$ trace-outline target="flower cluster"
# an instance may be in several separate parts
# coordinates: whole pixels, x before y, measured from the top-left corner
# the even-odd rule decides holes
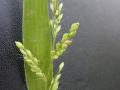
[[[56,38],[58,34],[58,33],[61,29],[61,24],[60,26],[63,15],[62,12],[63,3],[58,3],[58,1],[56,0],[52,0],[51,5],[50,3],[50,7],[52,11],[52,19],[50,20],[50,24],[52,29],[53,43],[53,48],[54,50],[55,41],[56,43]]]
[[[42,79],[46,80],[46,78],[44,74],[40,68],[39,66],[39,62],[38,62],[37,58],[35,58],[29,50],[25,48],[21,42],[15,42],[17,47],[18,47],[23,55],[24,59],[24,60],[30,67],[32,72],[33,72],[37,75],[39,79]]]
[[[71,45],[72,41],[72,39],[76,34],[79,27],[79,23],[75,23],[71,25],[70,32],[69,33],[65,33],[62,38],[61,42],[58,42],[56,45],[56,49],[51,51],[51,58],[54,60],[59,58],[65,51],[68,46]]]
[[[61,72],[64,66],[64,62],[62,62],[59,66],[58,72],[57,73],[52,80],[49,90],[57,90],[59,85],[59,80],[61,76]]]
[[[70,44],[71,46],[72,40],[72,39],[76,34],[79,27],[79,23],[76,23],[72,24],[70,29],[69,32],[64,34],[61,41],[56,43],[56,39],[58,34],[61,29],[61,21],[63,16],[62,12],[63,4],[64,3],[58,2],[58,0],[52,0],[51,5],[50,3],[50,7],[52,11],[52,19],[50,20],[50,24],[52,31],[53,43],[52,47],[53,46],[52,50],[50,51],[51,59],[51,60],[55,60],[59,58],[65,51]],[[64,64],[65,63],[61,63],[59,66],[59,69],[57,74],[53,77],[50,88],[49,90],[57,90],[59,85],[59,80],[61,76],[61,72],[63,68]]]

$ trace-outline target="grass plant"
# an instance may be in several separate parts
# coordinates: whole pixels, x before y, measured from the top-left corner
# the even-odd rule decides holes
[[[59,0],[51,0],[50,5],[52,15],[49,18],[48,0],[24,0],[23,5],[23,18],[22,27],[23,39],[23,43],[18,41],[15,42],[17,47],[18,47],[23,56],[24,60],[24,65],[26,82],[28,90],[58,90],[59,84],[59,80],[61,76],[61,72],[64,66],[64,62],[61,63],[58,68],[58,71],[55,75],[53,72],[53,62],[59,58],[65,51],[69,45],[71,45],[73,38],[76,34],[79,27],[79,23],[74,23],[72,24],[68,33],[64,33],[61,40],[59,41],[56,40],[57,37],[59,32],[61,31],[61,22],[63,15],[62,11],[63,9],[63,3]]]

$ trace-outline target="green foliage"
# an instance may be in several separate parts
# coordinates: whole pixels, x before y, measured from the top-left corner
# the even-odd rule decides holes
[[[52,16],[50,20],[48,18],[48,1],[46,0],[24,0],[23,19],[23,44],[20,42],[16,41],[16,45],[20,50],[24,58],[25,66],[24,64],[26,81],[28,89],[29,90],[58,90],[59,84],[59,80],[61,76],[61,72],[64,66],[64,62],[62,62],[59,66],[58,71],[54,76],[53,73],[53,61],[57,59],[64,53],[68,46],[70,46],[72,42],[73,38],[76,34],[79,27],[79,23],[76,23],[72,24],[68,33],[63,34],[61,41],[56,41],[58,34],[61,30],[61,21],[63,16],[62,12],[63,4],[61,1],[55,0],[51,0],[50,7],[52,12]],[[50,36],[50,33],[51,32],[52,32],[52,36]],[[50,28],[51,27],[52,30],[50,31]]]
[[[53,63],[50,58],[51,42],[52,39],[50,35],[49,17],[48,10],[48,0],[23,0],[23,20],[22,24],[23,40],[23,44],[26,49],[30,50],[34,57],[36,57],[39,63],[38,64],[39,67],[45,75],[47,79],[46,83],[43,79],[40,79],[35,75],[33,71],[31,71],[31,67],[26,63],[24,63],[26,81],[28,90],[48,90],[51,83],[51,82],[53,75]]]

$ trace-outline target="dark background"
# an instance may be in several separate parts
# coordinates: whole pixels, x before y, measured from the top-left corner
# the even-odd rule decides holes
[[[78,32],[77,36],[74,39],[72,46],[70,46],[66,53],[59,60],[59,62],[64,61],[65,65],[60,85],[60,90],[120,90],[120,0],[63,0],[64,6],[64,12],[63,10],[64,15],[62,23],[63,29],[59,35],[59,38],[65,32],[67,32],[69,28],[73,21],[74,22],[78,21],[81,23],[81,27]],[[22,1],[20,0],[0,0],[0,90],[25,90],[25,86],[23,65],[22,58],[19,53],[17,49],[15,47],[14,41],[17,40],[21,40],[22,35],[21,34],[21,29],[22,7]],[[56,69],[58,64],[56,61],[55,63],[55,67]]]

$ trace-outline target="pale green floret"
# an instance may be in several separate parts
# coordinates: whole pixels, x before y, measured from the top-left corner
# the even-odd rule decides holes
[[[59,80],[61,76],[61,74],[58,74],[55,79],[54,82],[52,90],[57,90],[59,85]]]
[[[64,62],[62,62],[59,66],[59,72],[61,72],[64,66]]]
[[[52,2],[54,10],[58,9],[57,8],[57,0],[52,0]]]
[[[60,3],[59,8],[60,13],[61,12],[63,7],[63,3]]]
[[[55,16],[58,16],[59,14],[59,10],[57,10],[56,9]]]
[[[74,31],[78,30],[79,26],[79,23],[75,23],[71,25],[70,32],[74,32]]]
[[[23,49],[24,49],[24,47],[22,43],[17,41],[15,43],[18,48]]]

